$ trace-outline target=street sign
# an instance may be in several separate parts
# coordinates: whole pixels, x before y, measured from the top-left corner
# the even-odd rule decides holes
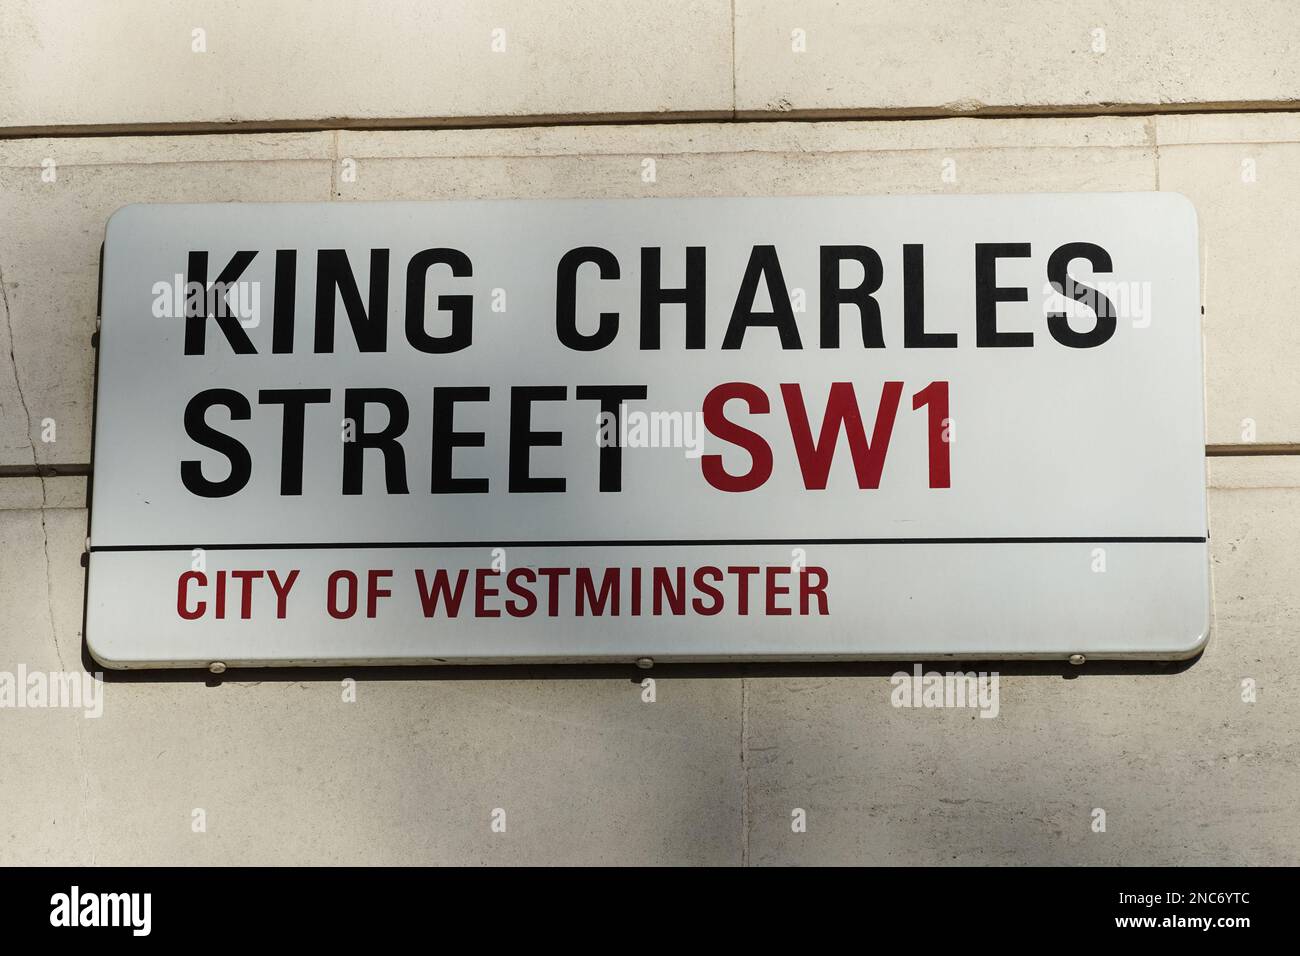
[[[129,205],[110,219],[104,251],[86,634],[91,653],[108,667],[430,662],[970,658],[1184,658],[1200,651],[1209,629],[1197,226],[1192,206],[1175,193],[1059,195],[175,205]]]

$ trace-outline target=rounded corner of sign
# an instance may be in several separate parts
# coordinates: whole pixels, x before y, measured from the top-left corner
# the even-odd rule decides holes
[[[97,648],[88,631],[85,640],[86,649],[89,656],[94,662],[107,670],[124,670],[129,668],[129,662],[115,659]]]
[[[1199,235],[1199,215],[1193,200],[1185,194],[1177,191],[1162,191],[1158,194],[1163,197],[1167,197],[1164,201],[1170,203],[1171,207],[1179,209],[1190,218],[1192,231]]]
[[[112,232],[115,225],[121,226],[123,220],[129,219],[133,215],[138,214],[137,211],[146,208],[148,204],[140,202],[131,202],[123,205],[114,210],[107,218],[105,228],[105,236],[108,237]]]
[[[1211,638],[1212,628],[1208,620],[1188,645],[1174,650],[1170,655],[1170,659],[1180,661],[1192,660],[1200,656],[1205,650]]]

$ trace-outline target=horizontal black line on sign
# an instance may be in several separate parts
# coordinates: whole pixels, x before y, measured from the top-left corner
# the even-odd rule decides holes
[[[937,538],[798,538],[726,539],[673,539],[492,541],[363,542],[248,544],[188,544],[91,546],[91,552],[218,550],[414,549],[453,549],[511,547],[526,548],[601,547],[755,546],[845,546],[868,545],[1025,544],[1182,543],[1206,543],[1207,536],[1160,536],[1082,537],[959,537]]]

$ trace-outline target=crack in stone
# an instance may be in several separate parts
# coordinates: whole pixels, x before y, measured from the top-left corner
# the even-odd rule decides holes
[[[39,512],[42,532],[45,569],[46,599],[51,631],[51,637],[60,671],[66,672],[67,668],[59,639],[53,595],[52,567],[47,520],[48,492],[45,475],[39,470],[38,453],[32,434],[32,417],[21,383],[15,351],[16,342],[13,325],[13,315],[8,298],[7,286],[0,270],[0,308],[4,308],[7,331],[10,341],[9,353],[14,383],[24,415],[33,466],[37,471],[36,476],[41,483],[42,497]],[[78,721],[74,726],[74,736],[79,760],[81,797],[80,812],[80,826],[83,836],[91,849],[91,866],[96,864],[97,852],[89,824],[90,787],[88,757],[80,721],[85,717],[78,715],[72,719]]]
[[[0,307],[4,308],[10,344],[9,352],[14,383],[25,418],[27,439],[30,447],[33,467],[39,468],[38,453],[32,434],[32,416],[21,383],[15,351],[16,341],[13,325],[13,315],[8,298],[7,286],[0,271]],[[61,671],[66,669],[57,631],[52,590],[52,570],[49,549],[49,538],[46,520],[46,508],[48,504],[48,492],[45,476],[38,471],[37,477],[41,484],[42,496],[40,511],[45,567],[47,607],[50,619],[52,639]]]

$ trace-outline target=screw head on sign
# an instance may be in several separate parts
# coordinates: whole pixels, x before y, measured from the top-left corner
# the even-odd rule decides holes
[[[1083,665],[1086,661],[1086,657],[1082,654],[1072,654],[1068,659],[1069,663],[1076,666]]]
[[[637,668],[645,669],[649,669],[654,666],[654,662],[652,658],[647,657],[637,658],[636,663]]]
[[[228,666],[223,662],[211,662],[208,668],[211,673],[216,674],[221,674],[225,672]]]

